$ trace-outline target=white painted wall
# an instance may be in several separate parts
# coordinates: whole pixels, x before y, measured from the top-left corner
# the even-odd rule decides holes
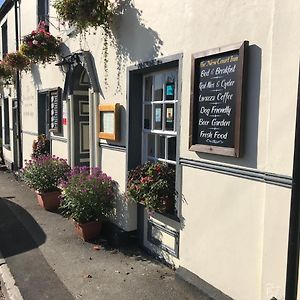
[[[183,53],[181,116],[180,156],[184,158],[291,176],[292,168],[295,116],[300,46],[300,2],[296,0],[279,1],[269,0],[242,1],[238,0],[211,1],[197,0],[148,1],[134,0],[135,5],[115,21],[114,33],[120,37],[118,41],[123,59],[121,66],[121,90],[117,92],[117,68],[116,49],[110,48],[109,54],[108,79],[109,85],[105,88],[104,77],[101,29],[93,31],[80,43],[79,37],[69,38],[66,34],[66,29],[55,17],[55,11],[51,9],[51,32],[60,35],[70,51],[90,50],[94,57],[103,95],[102,103],[118,102],[123,106],[121,140],[118,144],[124,146],[126,141],[126,67],[144,61],[179,53]],[[290,189],[254,181],[183,167],[182,189],[186,202],[182,205],[183,227],[180,233],[180,256],[178,264],[186,268],[235,299],[268,300],[274,296],[278,299],[284,299],[290,193]],[[191,57],[193,53],[238,42],[245,40],[250,41],[245,137],[245,153],[241,159],[192,152],[188,150],[191,73]],[[33,67],[31,72],[22,75],[23,130],[37,132],[37,90],[63,86],[65,75],[53,64],[46,67]],[[121,192],[125,190],[126,158],[124,153],[104,148],[100,154],[101,168],[119,182]],[[36,28],[36,1],[21,2],[22,18],[22,35]],[[124,202],[119,202],[117,224],[125,230],[136,229],[136,207],[124,208]],[[55,153],[65,155],[65,144],[57,142],[55,146]],[[24,139],[24,153],[29,153],[29,136]]]

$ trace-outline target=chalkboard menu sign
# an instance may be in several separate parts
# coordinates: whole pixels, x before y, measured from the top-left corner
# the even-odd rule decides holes
[[[247,54],[248,42],[246,41],[241,44],[210,50],[194,55],[192,61],[192,80],[190,130],[190,151],[211,153],[223,155],[239,157],[241,154],[241,128],[243,120],[242,113],[242,106],[244,97],[245,83],[246,55]]]
[[[49,96],[50,98],[50,126],[49,130],[52,132],[57,133],[61,132],[62,118],[62,105],[61,88],[56,89],[58,90],[51,91]]]

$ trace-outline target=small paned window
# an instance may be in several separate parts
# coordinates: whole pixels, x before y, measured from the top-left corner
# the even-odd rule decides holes
[[[144,76],[143,81],[143,157],[143,161],[163,161],[174,166],[176,163],[176,146],[177,134],[176,121],[178,98],[178,88],[177,69],[172,69],[164,71],[148,74]]]

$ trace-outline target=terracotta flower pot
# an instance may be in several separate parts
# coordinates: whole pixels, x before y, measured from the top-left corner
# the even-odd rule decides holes
[[[102,227],[102,222],[96,221],[86,223],[82,224],[75,221],[74,220],[75,226],[75,231],[78,236],[85,241],[93,240],[94,239],[98,237],[101,231]]]
[[[55,191],[51,192],[43,193],[36,192],[37,201],[41,207],[48,211],[56,211],[58,208],[60,204],[60,198],[61,192],[59,191]]]

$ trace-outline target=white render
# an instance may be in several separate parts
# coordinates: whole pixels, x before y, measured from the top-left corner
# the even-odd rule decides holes
[[[60,23],[54,9],[50,6],[50,33],[60,37],[72,53],[81,50],[90,51],[94,58],[103,96],[90,89],[90,105],[93,109],[90,122],[96,128],[89,130],[90,137],[94,134],[94,140],[90,138],[91,163],[100,167],[119,183],[120,195],[113,222],[127,232],[137,229],[137,214],[136,205],[125,202],[122,194],[126,189],[126,152],[98,146],[98,142],[107,143],[96,136],[99,129],[98,103],[120,103],[122,107],[121,120],[121,140],[115,145],[125,148],[127,139],[126,108],[126,95],[128,91],[127,68],[138,63],[162,58],[176,54],[183,54],[182,69],[182,82],[180,126],[180,158],[288,176],[292,177],[296,109],[300,48],[300,2],[296,0],[277,1],[273,0],[254,1],[227,0],[221,1],[188,0],[152,1],[134,0],[134,7],[118,18],[114,31],[118,36],[124,51],[120,78],[121,90],[117,91],[117,61],[115,48],[109,48],[108,87],[104,83],[103,48],[102,29],[92,30],[81,43],[78,36],[72,38],[66,35],[68,26]],[[273,297],[283,300],[285,291],[291,188],[180,165],[182,176],[182,193],[185,199],[182,203],[181,216],[181,226],[163,218],[157,221],[180,231],[179,248],[179,258],[164,257],[177,267],[182,266],[234,299],[249,300],[269,300]],[[193,152],[188,150],[191,82],[191,55],[198,52],[236,43],[248,40],[250,45],[249,57],[247,101],[245,119],[245,152],[241,159]],[[37,91],[64,86],[65,74],[53,63],[45,67],[33,66],[31,72],[21,74],[22,98],[23,159],[30,159],[32,141],[37,136]],[[72,133],[70,115],[70,99],[64,105],[68,125],[63,125],[63,141],[53,140],[53,154],[65,158],[70,162],[73,149],[70,140]],[[21,35],[27,34],[36,28],[36,0],[21,1]],[[8,19],[9,37],[9,51],[15,50],[14,31],[14,11],[12,10],[0,21],[0,25]],[[13,161],[13,147],[9,150],[4,149],[5,159],[9,162]],[[15,94],[12,87],[10,93],[6,88],[2,93],[12,99]],[[160,251],[152,245],[153,252]]]

